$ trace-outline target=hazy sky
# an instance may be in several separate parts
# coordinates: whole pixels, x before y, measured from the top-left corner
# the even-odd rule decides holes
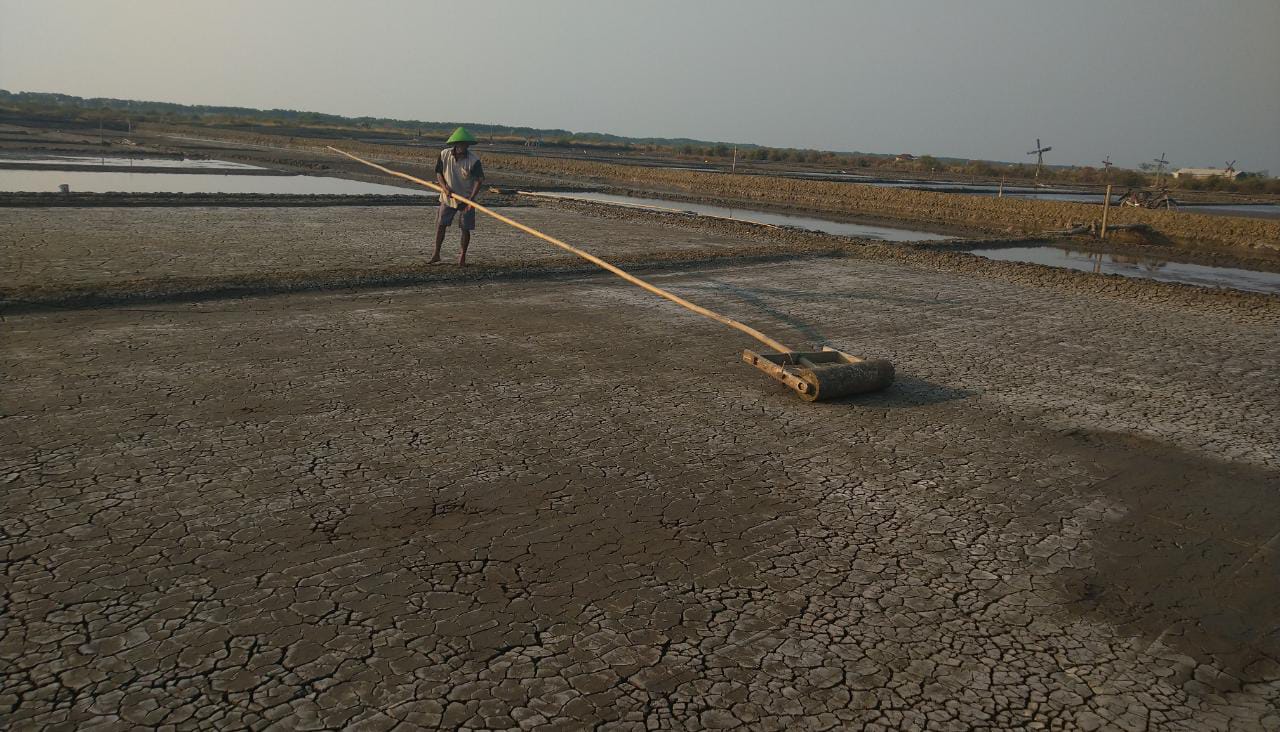
[[[869,0],[841,2],[692,1],[671,2],[343,0],[0,0],[0,88],[209,104],[303,109],[343,114],[503,123],[642,136],[690,137],[783,146],[1022,160],[1037,136],[1054,147],[1048,161],[1094,165],[1105,156],[1130,167],[1166,152],[1175,165],[1218,166],[1237,158],[1239,169],[1280,171],[1280,0]]]

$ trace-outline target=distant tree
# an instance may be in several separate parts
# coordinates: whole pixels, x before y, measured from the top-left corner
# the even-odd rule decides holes
[[[994,167],[986,161],[976,160],[969,161],[965,168],[965,172],[977,176],[993,176],[996,172]]]

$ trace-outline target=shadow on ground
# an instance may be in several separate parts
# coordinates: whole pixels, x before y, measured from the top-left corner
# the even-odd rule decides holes
[[[851,405],[886,409],[922,407],[965,399],[977,394],[977,392],[953,387],[914,377],[898,375],[892,385],[882,391],[833,399],[821,403],[832,405]]]
[[[813,291],[777,288],[744,287],[708,278],[691,289],[705,289],[721,294],[731,295],[759,312],[796,331],[809,343],[819,344],[828,343],[830,339],[808,320],[797,317],[793,312],[802,311],[805,305],[811,303],[853,300],[875,302],[892,302],[896,304],[939,303],[951,304],[951,300],[944,301],[937,298],[914,298],[888,297],[872,292],[857,292]],[[804,346],[792,343],[792,348],[804,351]]]
[[[1092,488],[1117,510],[1101,524],[1093,539],[1095,558],[1092,569],[1069,572],[1064,590],[1072,610],[1102,617],[1124,630],[1154,643],[1159,641],[1199,660],[1209,659],[1240,678],[1199,680],[1229,691],[1241,681],[1275,679],[1280,673],[1280,563],[1280,475],[1248,465],[1215,461],[1136,436],[1078,431],[1061,438],[1060,448],[1096,462],[1110,475]]]

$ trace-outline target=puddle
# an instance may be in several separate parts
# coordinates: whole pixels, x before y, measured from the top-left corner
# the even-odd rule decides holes
[[[1092,203],[1102,205],[1105,194],[1076,193],[1066,192],[1062,193],[1046,192],[1011,192],[1006,189],[1005,197],[1020,198],[1042,200]],[[1119,197],[1113,194],[1112,201],[1113,206],[1118,203]]]
[[[236,193],[240,194],[349,195],[375,194],[390,195],[436,196],[434,192],[336,178],[298,175],[278,176],[182,173],[142,173],[74,171],[14,170],[0,169],[0,192],[58,192],[60,184],[69,184],[71,192],[170,193]]]
[[[666,200],[600,193],[566,193],[544,194],[553,197],[583,200],[678,212],[687,212],[708,216],[726,218],[747,222],[814,230],[832,234],[890,241],[919,241],[953,239],[954,237],[925,231],[836,221],[707,204],[676,202]]]
[[[1240,205],[1180,205],[1177,210],[1203,214],[1252,218],[1280,219],[1280,204],[1242,204]]]
[[[95,165],[125,167],[135,166],[153,168],[159,167],[166,168],[236,170],[259,170],[264,169],[259,166],[220,160],[179,160],[170,158],[104,156],[55,156],[42,157],[0,156],[0,163],[7,162],[40,165]]]
[[[972,254],[994,260],[1034,263],[1096,273],[1117,274],[1130,277],[1191,284],[1206,287],[1227,288],[1280,295],[1280,273],[1182,263],[1147,256],[1093,252],[1053,246],[971,249]]]

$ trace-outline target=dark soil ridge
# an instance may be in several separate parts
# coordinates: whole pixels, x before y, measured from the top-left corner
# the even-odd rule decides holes
[[[797,232],[781,247],[777,243],[747,246],[734,250],[698,250],[614,257],[613,263],[638,273],[709,268],[805,259],[840,258],[898,262],[927,269],[987,277],[1032,287],[1047,287],[1073,294],[1084,294],[1219,314],[1241,320],[1280,323],[1280,296],[1080,272],[1039,265],[990,260],[968,254],[888,245],[846,238]],[[595,265],[566,263],[563,259],[545,258],[526,262],[489,265],[478,264],[465,268],[420,265],[382,268],[331,268],[322,270],[205,277],[170,277],[66,287],[29,287],[0,290],[0,308],[8,314],[68,309],[86,309],[118,305],[264,296],[313,291],[371,289],[507,279],[523,279],[599,273]]]
[[[379,268],[335,268],[307,271],[201,277],[168,277],[60,287],[28,287],[0,290],[0,308],[6,315],[51,310],[88,309],[115,305],[221,299],[333,290],[361,290],[443,283],[460,283],[512,279],[531,279],[602,273],[600,269],[592,264],[567,262],[561,258],[545,258],[517,264],[473,265],[464,268],[451,265],[429,266],[425,264]],[[676,252],[658,256],[616,257],[611,261],[618,265],[651,272],[787,260],[803,257],[839,257],[845,248],[837,242],[796,251],[782,251],[775,247],[755,247],[725,255],[709,251]]]

